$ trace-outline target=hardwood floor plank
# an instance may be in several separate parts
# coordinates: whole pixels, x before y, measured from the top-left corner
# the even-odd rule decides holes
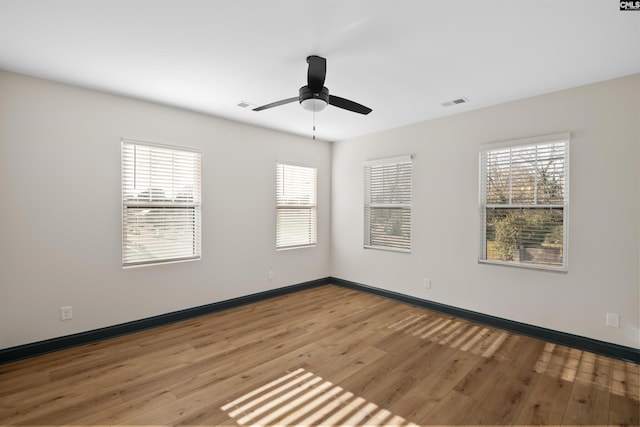
[[[538,357],[539,349],[544,343],[534,340],[523,340],[516,336],[511,336],[508,340],[508,344],[499,354],[498,358],[486,358],[475,365],[472,370],[457,383],[453,389],[455,396],[465,395],[471,399],[465,401],[468,407],[465,411],[457,411],[456,415],[448,416],[449,421],[460,424],[513,424],[521,410],[537,379],[533,367]],[[427,416],[426,420],[436,422],[444,416],[439,412],[450,410],[446,403],[439,405]]]
[[[113,425],[122,425],[126,420],[159,407],[167,405],[177,400],[170,390],[158,390],[150,392],[134,400],[130,400],[119,405],[117,412],[110,408],[100,410],[96,408],[84,416],[80,414],[74,414],[73,419],[69,424],[80,425],[98,425],[102,424]]]
[[[611,373],[611,393],[609,404],[609,416],[608,423],[611,425],[640,425],[640,403],[638,397],[640,393],[640,366],[618,360],[611,361],[612,368]]]
[[[534,371],[539,375],[516,421],[517,425],[560,425],[572,390],[572,384],[562,379],[561,374],[566,360],[565,356],[569,349],[552,343],[546,343],[537,363],[534,367]]]
[[[561,378],[574,383],[563,419],[563,424],[596,424],[603,425],[608,423],[612,381],[611,374],[613,365],[611,360],[601,358],[589,353],[574,349],[570,349]]]
[[[453,348],[444,346],[430,358],[425,359],[423,375],[416,384],[401,397],[396,399],[389,399],[389,405],[382,404],[393,413],[402,415],[407,419],[420,425],[427,416],[453,389],[456,384],[471,370],[480,362],[480,358],[469,352],[461,352]]]
[[[114,357],[114,363],[105,363],[103,359],[107,356],[96,359],[96,371],[84,370],[77,375],[72,375],[59,379],[53,376],[44,384],[51,382],[56,384],[59,390],[66,390],[76,393],[92,392],[97,389],[107,392],[121,389],[124,385],[134,382],[135,378],[145,377],[149,375],[166,372],[168,368],[177,365],[172,359],[184,349],[190,350],[188,344],[183,344],[178,347],[171,347],[161,352],[152,352],[141,357],[149,357],[155,362],[151,364],[146,360],[131,359],[126,363],[118,357]],[[41,405],[43,401],[47,401],[50,397],[50,390],[46,387],[35,387],[30,390],[24,390],[7,397],[4,401],[8,404],[15,402],[19,404],[29,404],[35,407]],[[73,399],[67,394],[61,392],[57,399]]]
[[[465,425],[459,420],[470,417],[464,415],[470,412],[473,407],[477,404],[477,401],[470,397],[455,390],[452,390],[421,420],[420,425],[433,425],[437,426],[458,425]]]
[[[0,425],[319,425],[428,425],[477,424],[510,425],[606,424],[639,425],[640,366],[518,335],[345,288],[328,285],[140,332],[0,366]]]
[[[76,390],[48,404],[39,405],[36,410],[29,410],[11,415],[5,418],[5,422],[26,425],[45,425],[50,424],[51,420],[55,420],[55,424],[65,424],[72,423],[76,418],[86,416],[96,411],[107,410],[113,410],[120,407],[122,401],[118,393],[113,391],[107,392],[94,391],[90,394],[85,390]]]

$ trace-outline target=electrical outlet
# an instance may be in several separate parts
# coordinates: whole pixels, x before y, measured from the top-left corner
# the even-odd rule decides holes
[[[431,279],[428,278],[424,278],[423,288],[424,287],[426,289],[431,289]]]
[[[613,327],[618,328],[619,326],[619,314],[615,313],[607,313],[606,316],[606,325],[610,327]]]
[[[63,321],[72,319],[72,306],[65,306],[60,308],[60,319]]]
[[[267,276],[269,281],[270,281],[274,279],[274,271],[268,271],[268,272]]]

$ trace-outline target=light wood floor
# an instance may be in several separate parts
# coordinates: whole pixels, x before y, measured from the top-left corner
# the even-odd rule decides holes
[[[334,286],[325,286],[147,331],[0,366],[0,424],[9,425],[335,425],[441,425],[614,424],[639,425],[640,366],[478,325],[378,297]]]

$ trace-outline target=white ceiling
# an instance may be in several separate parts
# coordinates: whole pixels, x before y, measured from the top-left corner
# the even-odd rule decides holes
[[[313,116],[296,102],[259,113],[236,106],[241,101],[260,105],[297,95],[299,87],[306,84],[306,56],[314,54],[327,58],[326,85],[333,94],[348,98],[374,109],[367,117],[330,106],[316,115],[317,139],[335,141],[459,112],[640,72],[640,12],[619,11],[619,0],[223,0],[0,0],[0,68],[48,79],[166,104],[305,136],[312,136]],[[442,108],[441,103],[462,97],[470,98],[470,103]]]

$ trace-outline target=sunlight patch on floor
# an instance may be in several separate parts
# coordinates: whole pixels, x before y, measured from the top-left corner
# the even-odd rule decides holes
[[[504,332],[494,333],[492,329],[449,318],[433,315],[410,313],[408,316],[386,327],[422,339],[445,345],[488,358],[493,356],[510,334]]]
[[[221,407],[225,411],[241,425],[263,426],[270,425],[294,425],[298,426],[327,425],[356,425],[365,424],[369,426],[418,426],[386,410],[302,368],[299,368],[241,396]]]
[[[571,383],[575,382],[587,385],[593,385],[598,388],[622,397],[626,397],[636,401],[640,401],[640,366],[631,363],[613,359],[588,352],[552,343],[546,343],[534,367],[534,371],[540,374],[545,374]]]

